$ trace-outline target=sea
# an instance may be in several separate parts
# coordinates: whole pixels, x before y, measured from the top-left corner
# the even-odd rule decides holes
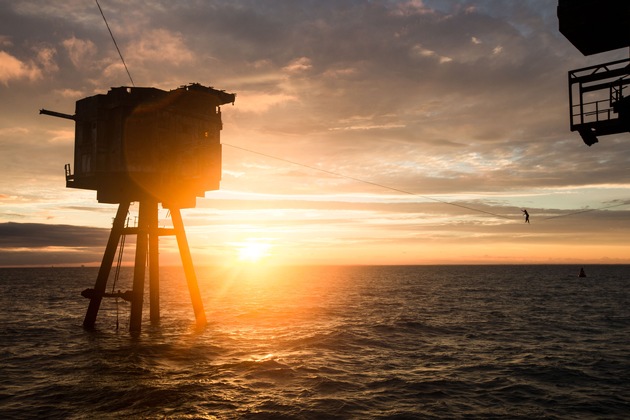
[[[239,266],[196,268],[208,324],[197,326],[183,269],[169,266],[160,271],[160,322],[150,323],[147,292],[141,333],[129,334],[129,304],[121,299],[104,299],[93,331],[81,327],[88,302],[80,293],[94,284],[98,268],[0,268],[0,419],[534,419],[621,419],[630,417],[630,265],[586,265],[586,278],[578,278],[579,265],[419,266],[312,266],[272,267],[243,264]],[[110,279],[108,288],[130,290],[132,268],[123,267],[119,275]]]

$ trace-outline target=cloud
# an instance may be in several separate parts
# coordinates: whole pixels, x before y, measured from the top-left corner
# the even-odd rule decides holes
[[[0,136],[7,137],[12,137],[18,135],[25,135],[29,133],[30,131],[28,128],[24,127],[7,127],[5,128],[0,128]]]
[[[238,94],[238,100],[239,104],[236,112],[249,112],[263,114],[267,112],[271,109],[297,100],[295,96],[283,93],[268,93],[253,91],[240,91]]]
[[[75,89],[70,89],[66,88],[68,89],[58,89],[54,90],[54,93],[65,98],[74,99],[72,100],[77,100],[82,98],[82,96],[85,96],[85,92]]]
[[[109,232],[110,231],[106,229],[67,225],[54,225],[35,223],[20,223],[9,222],[5,223],[0,223],[0,249],[29,248],[64,247],[72,248],[93,247],[102,247],[106,244]]]
[[[454,60],[449,57],[443,56],[438,54],[434,51],[425,48],[420,45],[416,45],[411,48],[412,55],[419,57],[436,57],[440,64],[450,62]]]
[[[290,73],[303,72],[312,69],[311,59],[307,57],[301,57],[291,61],[288,65],[282,69]]]
[[[0,47],[9,47],[13,46],[13,42],[11,41],[11,37],[4,35],[0,35]]]
[[[36,49],[36,60],[42,68],[43,72],[48,73],[57,72],[59,68],[55,60],[55,57],[57,53],[56,49],[48,46],[42,46],[37,48]]]
[[[0,83],[6,85],[13,80],[21,80],[25,79],[28,81],[36,81],[42,77],[42,71],[32,62],[28,63],[24,62],[4,51],[0,51]]]
[[[96,44],[90,40],[85,40],[79,39],[74,36],[63,41],[62,44],[66,50],[73,65],[77,68],[90,68],[93,64],[93,60],[97,52]]]
[[[0,254],[0,267],[22,267],[45,266],[61,266],[94,265],[98,265],[102,257],[102,253],[86,250],[75,251],[71,249],[63,248],[62,249],[46,250],[34,249],[12,250],[3,250]]]
[[[148,66],[158,63],[161,65],[176,66],[192,63],[195,54],[188,48],[182,34],[164,29],[153,29],[142,33],[141,38],[137,41],[132,41],[127,49],[129,53],[126,58],[131,62],[144,66]]]
[[[405,1],[394,3],[392,9],[390,13],[395,16],[405,16],[422,15],[431,14],[435,12],[426,6],[422,0],[409,0]]]
[[[57,130],[52,130],[48,131],[48,136],[50,140],[49,141],[54,143],[59,142],[69,144],[73,144],[75,137],[75,131],[71,129],[59,129]]]

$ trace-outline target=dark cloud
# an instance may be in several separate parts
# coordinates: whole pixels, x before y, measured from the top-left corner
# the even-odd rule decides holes
[[[80,226],[33,223],[19,223],[9,222],[0,224],[0,266],[69,265],[96,265],[100,264],[109,233],[108,229],[93,228]]]
[[[109,234],[109,230],[100,228],[66,225],[55,225],[36,223],[20,223],[9,222],[5,223],[0,223],[0,248],[8,249],[15,248],[35,248],[58,247],[78,248],[91,247],[104,247],[107,241]]]
[[[95,251],[82,250],[81,252],[70,252],[67,250],[49,251],[45,252],[33,249],[27,250],[3,250],[0,254],[0,267],[40,266],[65,266],[90,265],[95,265],[99,264],[102,257],[102,251],[100,254]]]

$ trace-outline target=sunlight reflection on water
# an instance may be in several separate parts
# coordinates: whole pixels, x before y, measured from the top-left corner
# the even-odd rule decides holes
[[[628,266],[591,267],[592,278],[577,281],[573,267],[560,266],[502,267],[324,267],[261,268],[247,267],[197,269],[209,325],[197,328],[183,272],[176,267],[161,270],[161,323],[151,326],[146,307],[142,335],[133,338],[125,331],[129,315],[129,304],[105,301],[97,321],[97,332],[85,332],[80,327],[87,303],[77,294],[95,280],[95,269],[0,270],[0,335],[3,365],[0,369],[0,415],[10,416],[78,418],[95,415],[100,418],[139,417],[210,418],[287,417],[291,418],[406,417],[584,417],[595,412],[613,418],[629,411],[630,403],[624,392],[630,379],[630,343],[630,294],[627,281]],[[130,288],[132,270],[123,270],[119,288]],[[115,331],[117,312],[122,329]]]

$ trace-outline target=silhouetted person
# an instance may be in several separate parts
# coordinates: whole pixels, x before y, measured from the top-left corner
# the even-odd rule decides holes
[[[523,212],[525,217],[525,221],[526,223],[530,223],[529,220],[529,215],[526,209],[523,209],[522,212]]]

